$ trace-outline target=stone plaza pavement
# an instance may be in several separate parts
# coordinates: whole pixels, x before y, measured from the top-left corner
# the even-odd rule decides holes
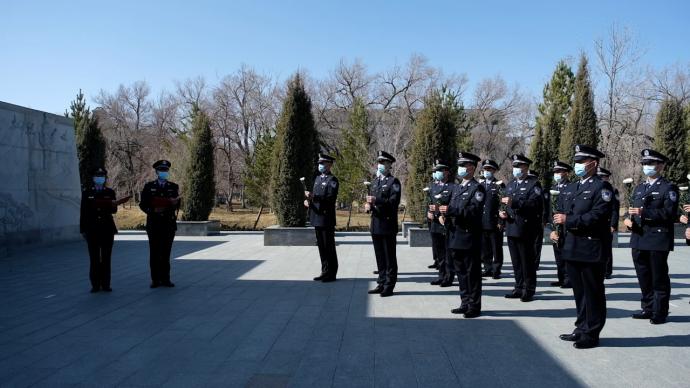
[[[639,293],[629,248],[615,248],[614,279],[607,282],[608,318],[599,349],[577,350],[557,336],[571,331],[575,313],[571,291],[548,286],[556,271],[551,247],[545,245],[536,301],[528,303],[502,298],[512,284],[509,264],[502,280],[485,280],[482,317],[468,321],[449,312],[459,304],[458,290],[428,285],[434,274],[426,268],[431,261],[430,248],[410,248],[400,239],[398,247],[400,273],[396,296],[387,299],[365,294],[373,285],[374,254],[368,234],[341,234],[337,237],[340,266],[338,282],[326,284],[310,281],[319,271],[317,247],[263,247],[261,233],[230,233],[207,238],[177,237],[173,251],[173,289],[149,289],[148,248],[144,233],[120,233],[114,246],[112,293],[89,294],[87,250],[83,242],[24,250],[0,261],[0,386],[185,387],[448,387],[507,386],[573,387],[586,386],[657,387],[690,386],[690,248],[679,244],[669,260],[673,287],[669,323],[657,326],[629,317],[639,306]]]

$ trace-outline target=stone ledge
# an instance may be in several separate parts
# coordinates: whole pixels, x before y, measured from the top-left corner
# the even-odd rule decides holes
[[[268,227],[264,229],[264,246],[316,246],[316,235],[313,227],[283,227],[276,225]]]
[[[411,227],[408,231],[408,243],[409,247],[432,247],[430,233],[427,228]]]
[[[403,238],[407,238],[409,229],[414,227],[418,228],[422,228],[422,224],[417,222],[409,221],[403,221],[402,224],[402,234]]]
[[[177,221],[177,227],[176,236],[203,236],[218,235],[220,232],[220,220],[210,220],[208,221]]]

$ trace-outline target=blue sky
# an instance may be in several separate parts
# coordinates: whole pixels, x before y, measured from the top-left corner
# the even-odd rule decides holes
[[[405,61],[413,53],[421,53],[447,73],[466,73],[472,85],[482,78],[500,74],[510,83],[517,83],[538,98],[558,59],[576,56],[581,50],[593,54],[593,40],[604,35],[613,23],[630,28],[647,51],[644,61],[654,67],[690,62],[690,1],[403,1],[203,1],[56,1],[4,0],[0,17],[0,100],[56,113],[63,112],[80,87],[91,98],[101,89],[113,90],[120,84],[146,79],[156,95],[162,88],[173,89],[174,81],[202,75],[212,84],[244,63],[282,78],[303,67],[316,77],[324,77],[342,59],[360,58],[374,72]]]

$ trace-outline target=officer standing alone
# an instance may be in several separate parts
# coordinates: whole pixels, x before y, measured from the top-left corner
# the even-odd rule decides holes
[[[598,347],[600,334],[606,320],[606,303],[604,281],[604,276],[606,261],[606,253],[610,244],[610,227],[611,207],[613,203],[613,188],[609,183],[601,180],[596,174],[599,161],[605,155],[592,147],[578,144],[575,148],[574,163],[574,173],[580,180],[571,184],[559,207],[562,212],[553,215],[553,224],[565,226],[565,238],[562,250],[562,257],[565,261],[575,300],[577,315],[574,332],[560,336],[561,340],[574,342],[573,346],[578,349]]]
[[[313,279],[316,281],[329,282],[335,281],[338,269],[338,261],[335,242],[336,210],[336,202],[339,186],[338,179],[330,172],[335,158],[325,154],[319,154],[318,165],[319,174],[314,181],[313,190],[305,192],[304,206],[310,209],[310,223],[315,229],[321,264],[321,274]]]
[[[367,292],[371,294],[378,294],[382,297],[392,296],[397,280],[398,268],[396,250],[398,227],[398,212],[401,196],[401,185],[398,179],[392,176],[391,167],[395,160],[393,156],[384,151],[378,151],[377,164],[378,177],[371,186],[371,192],[366,199],[365,210],[371,213],[370,231],[374,247],[378,271],[377,287]]]
[[[140,209],[147,214],[146,229],[149,241],[150,255],[151,288],[156,288],[160,286],[175,287],[170,278],[170,258],[173,241],[175,236],[177,215],[180,205],[179,189],[178,185],[168,180],[171,163],[166,160],[160,160],[152,164],[158,179],[146,183],[141,194]]]

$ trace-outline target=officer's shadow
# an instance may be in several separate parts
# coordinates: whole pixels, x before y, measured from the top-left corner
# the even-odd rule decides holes
[[[600,346],[605,347],[657,347],[690,347],[690,334],[688,335],[668,335],[656,337],[623,338],[616,338],[602,337],[600,340]],[[675,319],[670,319],[673,317],[669,317],[669,322],[677,321],[678,318],[684,318],[682,322],[686,322],[690,321],[690,317],[675,317]]]

